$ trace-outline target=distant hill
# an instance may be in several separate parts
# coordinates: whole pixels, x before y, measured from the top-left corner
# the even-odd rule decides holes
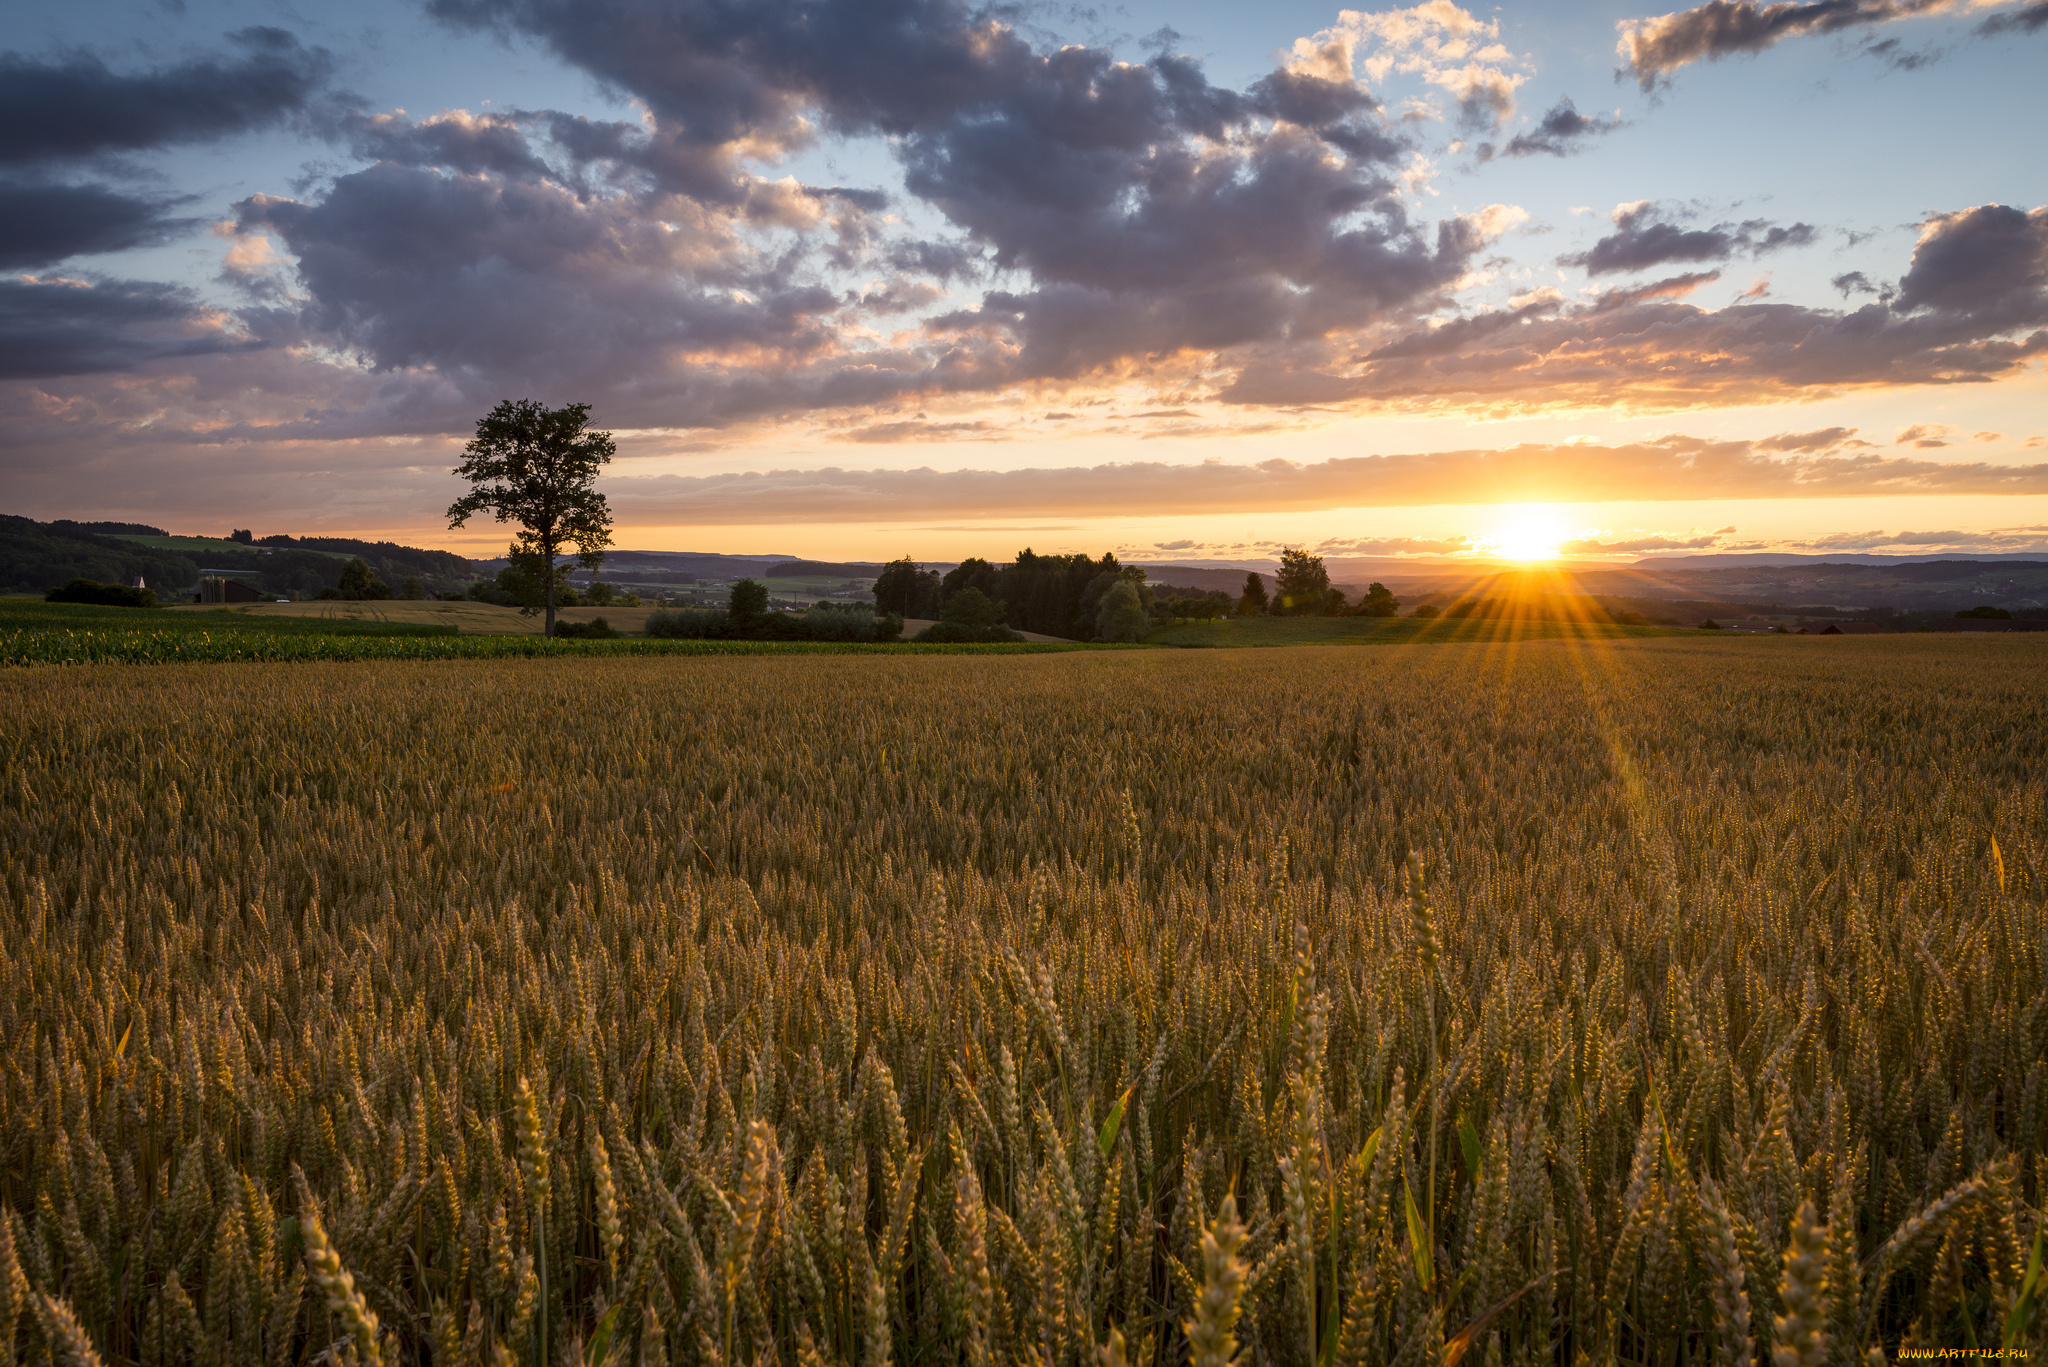
[[[20,517],[0,514],[0,592],[40,592],[78,578],[131,585],[139,577],[156,591],[177,590],[198,583],[198,565],[182,554],[142,546],[84,528],[107,524],[43,523]]]
[[[880,562],[832,562],[812,560],[788,560],[769,566],[765,576],[773,578],[828,577],[875,579],[885,566]]]
[[[724,580],[750,576],[764,577],[772,566],[798,559],[790,554],[731,554],[625,549],[606,550],[600,574],[604,579],[631,582],[637,575],[656,583],[687,583],[696,580]],[[474,562],[480,571],[494,573],[508,562],[503,556]],[[559,558],[564,563],[572,562],[576,557],[567,553]]]
[[[1825,605],[1846,608],[1895,608],[1903,610],[1963,609],[1984,604],[2024,611],[2048,606],[2048,559],[1973,559],[1811,560],[1782,564],[1651,563],[1609,570],[1576,570],[1572,576],[1589,592],[1666,599],[1708,599],[1776,603],[1794,607]]]
[[[0,592],[40,592],[77,578],[131,584],[139,577],[162,598],[171,599],[195,591],[202,571],[219,571],[268,595],[313,594],[333,585],[348,558],[359,555],[395,591],[408,577],[418,577],[429,592],[463,587],[473,575],[471,561],[448,552],[346,538],[271,536],[253,544],[216,537],[183,537],[148,524],[33,520],[0,514]]]

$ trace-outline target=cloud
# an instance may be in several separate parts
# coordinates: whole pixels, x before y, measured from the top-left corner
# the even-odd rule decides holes
[[[952,442],[965,440],[996,441],[1008,440],[1010,435],[988,421],[940,423],[921,421],[905,421],[873,424],[838,434],[838,439],[857,443],[894,444],[921,442]]]
[[[1517,157],[1544,154],[1562,157],[1581,151],[1587,139],[1609,133],[1623,125],[1615,116],[1589,117],[1579,114],[1569,97],[1563,97],[1529,130],[1518,134],[1497,151],[1490,143],[1480,144],[1479,159],[1483,162],[1496,156]]]
[[[53,277],[20,276],[0,281],[0,379],[27,379],[128,370],[152,361],[244,350],[261,343],[234,330],[230,316],[201,306],[190,291],[170,285],[136,281],[92,281]]]
[[[104,185],[53,183],[36,178],[0,177],[0,270],[49,266],[76,255],[118,251],[157,244],[189,228],[196,220],[169,217],[174,201],[123,194]]]
[[[132,75],[115,74],[98,57],[82,52],[57,61],[38,61],[14,52],[0,53],[0,164],[19,164],[139,151],[213,140],[274,125],[307,110],[328,80],[334,61],[324,50],[303,48],[291,33],[259,26],[228,35],[245,53],[239,60],[210,58]]]
[[[818,286],[786,280],[717,216],[681,215],[673,227],[646,215],[627,199],[582,198],[554,182],[462,175],[384,163],[338,178],[317,202],[257,196],[237,206],[241,230],[273,234],[297,257],[299,278],[311,297],[299,315],[300,325],[364,356],[379,370],[431,369],[480,394],[510,385],[551,392],[565,387],[627,403],[617,420],[628,420],[645,386],[662,376],[680,384],[662,397],[688,403],[692,373],[701,387],[715,387],[723,359],[741,357],[764,377],[834,345],[825,322],[844,302]]]
[[[1846,446],[1867,447],[1870,443],[1854,439],[1858,429],[1836,426],[1808,432],[1780,434],[1754,442],[1759,450],[1782,452],[1812,452],[1827,451]]]
[[[1996,4],[2000,0],[1780,0],[1760,5],[1753,0],[1710,0],[1704,5],[1651,18],[1620,21],[1618,51],[1625,68],[1646,91],[1655,88],[1680,67],[1699,61],[1764,51],[1785,38],[1842,31],[1917,16],[1939,15]],[[2013,15],[1995,16],[1984,24],[1985,31],[1998,32],[2014,27],[2039,28],[2048,18],[2034,16],[2042,1],[2036,0]]]
[[[887,25],[853,0],[803,8],[673,9],[648,0],[442,0],[434,10],[455,24],[524,31],[647,107],[645,126],[579,120],[556,111],[345,116],[333,133],[376,164],[298,202],[257,196],[240,207],[244,229],[269,233],[298,258],[302,329],[382,370],[429,369],[477,394],[538,380],[575,385],[646,420],[707,426],[746,416],[1136,372],[1198,374],[1230,348],[1304,342],[1440,309],[1492,238],[1526,214],[1503,206],[1430,224],[1409,217],[1396,176],[1409,147],[1349,72],[1296,62],[1236,91],[1211,85],[1195,62],[1163,51],[1142,65],[1117,61],[1106,48],[1038,49],[999,18],[944,0],[908,0]],[[950,241],[908,237],[877,192],[766,179],[749,171],[826,133],[890,138],[909,192],[950,221]],[[1430,59],[1487,61],[1494,29],[1437,0],[1410,16]],[[1004,283],[890,335],[872,331],[872,315],[918,311],[995,271]]]
[[[1979,34],[1992,36],[2015,32],[2034,33],[2048,26],[2048,0],[2030,0],[2015,11],[1993,15],[1982,21],[1978,28]]]
[[[1682,538],[1659,534],[1609,541],[1589,537],[1565,541],[1558,547],[1561,554],[1573,556],[1607,555],[1664,551],[1695,551],[1711,549],[1719,545],[1721,532]]]
[[[1528,445],[1503,449],[1341,458],[1315,463],[1270,460],[1254,464],[1133,462],[1080,467],[1003,470],[784,470],[700,476],[623,477],[605,482],[620,517],[650,523],[794,524],[825,518],[845,522],[1000,516],[1105,517],[1143,509],[1148,516],[1452,504],[1838,497],[1983,493],[2048,493],[2048,467],[1936,462],[1863,453],[1775,453],[1758,443],[1675,436],[1624,446]]]
[[[1550,405],[1656,408],[1807,398],[1878,385],[1979,383],[2018,373],[2048,353],[2048,285],[2039,284],[2039,241],[2048,214],[1989,207],[1935,218],[1916,247],[1908,277],[1916,283],[1911,295],[1845,312],[1763,301],[1710,311],[1667,299],[1487,312],[1459,321],[1450,346],[1435,337],[1444,327],[1416,330],[1398,342],[1302,365],[1300,356],[1254,355],[1214,397],[1248,404],[1367,403],[1412,410],[1510,413]],[[1978,258],[1957,250],[1957,239],[1982,249]]]
[[[1707,229],[1686,229],[1658,216],[1664,211],[1650,201],[1618,205],[1611,215],[1616,231],[1599,239],[1589,251],[1559,257],[1559,264],[1583,267],[1591,275],[1641,270],[1664,264],[1725,261],[1740,252],[1755,256],[1788,247],[1808,245],[1815,239],[1815,229],[1804,222],[1783,227],[1758,218],[1739,223],[1723,223]]]
[[[1945,424],[1915,424],[1904,429],[1895,436],[1893,444],[1900,445],[1911,444],[1917,447],[1928,448],[1946,447],[1951,444],[1943,439],[1952,430]]]
[[[1880,294],[1880,288],[1871,282],[1862,271],[1851,271],[1831,277],[1830,283],[1845,299],[1854,294]]]
[[[537,122],[552,123],[553,111],[477,115],[458,109],[416,122],[401,114],[369,115],[353,111],[341,117],[334,126],[335,134],[345,139],[359,157],[407,166],[443,167],[468,174],[491,172],[517,179],[545,178],[554,173],[529,143],[526,127]],[[590,141],[575,142],[576,124],[570,124],[571,148],[590,151]],[[581,122],[583,132],[594,126],[586,120]],[[611,130],[621,125],[597,125]]]
[[[1290,70],[1349,80],[1358,71],[1375,84],[1384,84],[1393,72],[1420,75],[1426,82],[1448,92],[1458,103],[1461,123],[1468,127],[1492,127],[1514,112],[1514,91],[1529,78],[1526,72],[1511,69],[1527,64],[1499,43],[1499,21],[1482,20],[1448,0],[1428,0],[1414,7],[1376,12],[1342,10],[1337,25],[1294,43]]]
[[[2024,526],[1972,532],[1959,530],[1909,530],[1892,533],[1881,530],[1830,534],[1808,540],[1783,542],[1784,546],[1817,551],[1874,551],[1890,549],[1992,553],[2009,553],[2039,550],[2048,551],[2048,526]]]
[[[1909,270],[1899,283],[1896,305],[1901,310],[1931,309],[1947,312],[1996,312],[2007,307],[2023,312],[2048,289],[2048,207],[2025,211],[2005,205],[1984,205],[1932,218],[1924,224]]]
[[[1715,271],[1682,274],[1641,286],[1603,291],[1594,300],[1596,309],[1605,310],[1654,300],[1684,298],[1702,285],[1720,279],[1721,272]]]

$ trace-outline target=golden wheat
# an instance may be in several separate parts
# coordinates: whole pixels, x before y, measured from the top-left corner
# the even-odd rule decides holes
[[[1524,1363],[1866,1360],[1872,1347],[1997,1341],[2040,1219],[2048,1101],[2047,643],[2031,639],[1472,645],[1377,654],[1320,651],[88,667],[0,678],[0,1361],[306,1367],[316,1358],[458,1367],[743,1362]]]

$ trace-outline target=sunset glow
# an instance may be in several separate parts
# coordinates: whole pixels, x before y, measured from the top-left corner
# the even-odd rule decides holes
[[[227,0],[35,5],[9,72],[43,104],[0,145],[0,200],[20,229],[0,259],[0,451],[12,513],[387,537],[457,550],[483,543],[444,524],[457,452],[479,416],[508,395],[586,404],[620,449],[604,480],[623,544],[872,558],[1009,556],[1019,548],[1266,562],[1279,546],[1347,542],[1391,558],[1491,555],[1526,563],[1683,553],[2048,549],[2048,281],[2048,166],[1991,132],[2048,122],[2039,4],[1873,5],[1741,39],[1709,7],[1643,15],[1533,0],[1487,11],[1444,1],[1363,11],[1300,0],[1251,7],[1134,0],[1107,29],[1049,10],[1023,22],[949,0],[916,0],[884,23],[868,0],[704,9],[663,0],[490,0],[417,8],[376,0],[347,23],[289,10],[254,21]]]
[[[1555,510],[1545,505],[1518,505],[1496,510],[1497,524],[1493,539],[1480,547],[1501,559],[1525,563],[1536,563],[1554,560],[1567,534]]]

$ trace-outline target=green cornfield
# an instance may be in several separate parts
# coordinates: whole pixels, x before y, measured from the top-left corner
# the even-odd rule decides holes
[[[642,1364],[1607,1364],[1844,1367],[1944,1349],[2039,1353],[2048,1078],[2048,639],[1883,637],[984,655],[830,654],[82,666],[0,670],[0,1361],[169,1367],[638,1367]]]

